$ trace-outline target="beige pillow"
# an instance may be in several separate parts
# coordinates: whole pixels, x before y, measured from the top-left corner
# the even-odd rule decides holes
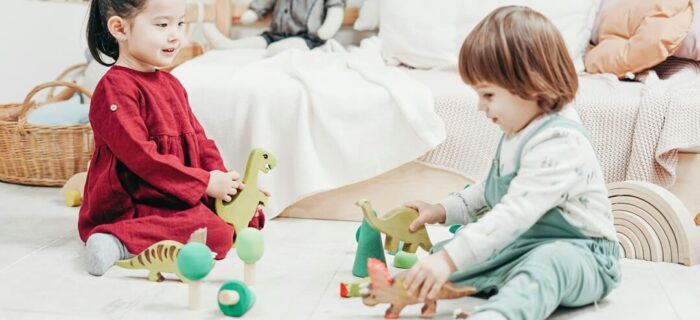
[[[636,73],[652,67],[663,61],[677,50],[687,35],[693,19],[693,0],[617,0],[600,13],[597,34],[593,38],[598,40],[598,44],[587,53],[585,59],[586,70],[591,73],[611,73],[621,77],[628,73]]]

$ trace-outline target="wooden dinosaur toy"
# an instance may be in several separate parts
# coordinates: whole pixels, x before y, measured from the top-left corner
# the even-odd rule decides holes
[[[360,292],[360,288],[364,285],[368,284],[371,278],[367,277],[360,280],[361,281],[347,283],[341,282],[339,287],[340,291],[339,293],[341,297],[347,298],[354,297],[361,297]]]
[[[405,272],[400,273],[393,279],[387,268],[381,261],[370,258],[367,265],[370,283],[361,289],[362,300],[365,305],[372,306],[382,303],[389,303],[390,307],[385,311],[385,318],[390,319],[394,319],[398,318],[401,311],[405,306],[420,303],[417,296],[408,295],[403,283]],[[473,287],[460,287],[450,283],[446,283],[440,290],[436,300],[426,300],[421,310],[421,318],[430,318],[436,314],[437,300],[446,299],[453,299],[473,295],[477,290]]]
[[[80,172],[75,174],[67,180],[61,189],[61,193],[62,193],[64,197],[64,201],[67,206],[72,207],[78,206],[81,204],[83,196],[85,183],[87,178],[87,170],[84,172]],[[86,169],[89,169],[89,161],[88,165]]]
[[[174,273],[181,281],[186,282],[186,278],[183,277],[178,268],[177,261],[177,256],[184,245],[179,242],[171,240],[163,240],[152,245],[137,255],[129,259],[121,260],[116,262],[117,266],[127,269],[142,269],[149,270],[148,279],[150,281],[160,282],[164,280],[162,273]],[[195,242],[206,243],[206,228],[200,228],[193,232],[188,241],[188,242]]]
[[[81,204],[83,196],[83,191],[87,175],[87,172],[81,172],[72,176],[64,185],[61,190],[61,192],[64,196],[64,201],[67,206],[72,207],[78,206]]]
[[[230,202],[225,202],[221,200],[216,200],[216,212],[219,217],[227,223],[233,226],[236,233],[247,227],[249,223],[255,214],[259,204],[266,205],[268,200],[267,196],[258,189],[258,171],[267,173],[276,166],[277,160],[272,154],[262,149],[257,148],[252,150],[248,158],[244,175],[242,182],[246,186],[243,190],[236,194]]]
[[[391,211],[381,217],[375,215],[370,202],[364,199],[359,201],[355,204],[362,208],[365,218],[373,228],[385,234],[385,250],[397,252],[400,240],[404,242],[402,250],[409,253],[415,253],[419,246],[426,251],[430,251],[432,244],[429,238],[426,228],[423,226],[414,232],[409,232],[409,224],[418,217],[418,212],[413,209],[405,207],[398,208]]]

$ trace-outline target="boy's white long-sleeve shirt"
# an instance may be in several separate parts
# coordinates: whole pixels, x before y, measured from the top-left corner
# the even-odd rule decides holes
[[[523,148],[520,169],[510,185],[506,195],[488,212],[477,218],[477,212],[486,205],[483,182],[472,186],[458,193],[453,193],[440,202],[447,214],[445,224],[466,224],[444,248],[460,271],[486,259],[494,253],[505,247],[529,229],[550,209],[559,207],[565,219],[585,235],[594,238],[604,238],[617,241],[607,189],[597,157],[588,139],[580,131],[566,127],[549,127],[532,136]],[[554,115],[546,115],[535,120],[515,135],[505,138],[501,147],[500,162],[502,176],[511,173],[515,168],[518,147],[526,135]],[[573,108],[567,107],[559,115],[581,122]]]

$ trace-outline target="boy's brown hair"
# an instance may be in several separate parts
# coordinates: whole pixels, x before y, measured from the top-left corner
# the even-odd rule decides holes
[[[499,86],[526,100],[536,100],[540,108],[548,112],[555,112],[560,110],[575,97],[578,87],[578,78],[573,64],[561,35],[555,26],[543,15],[527,7],[515,6],[507,6],[496,9],[480,22],[463,42],[459,57],[459,66],[460,74],[464,82],[470,85],[488,83]]]

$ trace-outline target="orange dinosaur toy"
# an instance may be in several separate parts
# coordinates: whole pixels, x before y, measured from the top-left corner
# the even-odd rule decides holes
[[[376,259],[370,258],[367,264],[367,269],[370,279],[369,285],[364,287],[361,293],[364,305],[372,306],[382,303],[389,303],[390,307],[385,311],[385,318],[390,319],[396,319],[403,308],[408,305],[420,303],[417,297],[408,294],[403,284],[403,278],[406,273],[400,273],[393,279],[386,266],[380,261]],[[437,299],[435,300],[427,300],[421,310],[421,317],[425,318],[429,318],[435,315],[437,303],[436,300],[444,299],[454,299],[474,294],[477,290],[473,287],[459,287],[451,283],[446,283],[439,291]]]

